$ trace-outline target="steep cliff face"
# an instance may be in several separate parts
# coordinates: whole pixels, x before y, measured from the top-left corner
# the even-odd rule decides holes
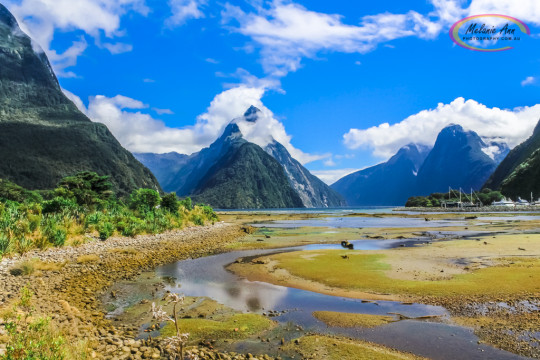
[[[418,170],[424,161],[429,151],[427,147],[414,144],[409,144],[402,148],[391,158],[386,162],[354,173],[344,177],[332,185],[332,188],[344,196],[350,206],[382,206],[403,205],[411,194],[416,191],[416,183]]]
[[[94,171],[102,175],[109,175],[116,191],[124,195],[136,188],[143,187],[160,189],[159,184],[150,171],[135,159],[131,153],[124,149],[109,131],[105,125],[91,122],[62,92],[56,77],[46,56],[19,27],[14,17],[4,6],[0,5],[0,154],[2,158],[0,162],[0,178],[5,178],[30,189],[46,189],[53,188],[61,178],[82,171]]]
[[[419,170],[417,183],[418,187],[415,195],[428,195],[435,192],[447,192],[449,187],[456,189],[462,188],[466,191],[472,190],[479,190],[498,165],[495,159],[486,154],[485,149],[488,147],[480,137],[473,131],[466,131],[459,125],[450,125],[440,132],[433,148]]]
[[[310,173],[306,168],[293,158],[283,145],[276,141],[274,141],[265,147],[265,151],[277,160],[283,167],[291,186],[298,194],[302,200],[304,206],[310,208],[330,208],[346,206],[347,203],[343,197],[318,178]]]
[[[228,209],[261,208],[292,208],[303,207],[301,199],[290,185],[281,165],[260,147],[245,140],[236,123],[230,123],[221,137],[208,147],[186,158],[185,163],[177,173],[169,176],[171,180],[165,187],[165,191],[174,191],[180,196],[191,196],[197,201],[209,204],[217,208]]]
[[[528,199],[532,190],[535,194],[540,189],[540,185],[533,185],[534,180],[527,178],[534,173],[534,170],[536,161],[534,159],[539,155],[534,153],[540,148],[540,120],[534,130],[530,138],[510,151],[504,160],[499,164],[497,168],[491,176],[485,183],[484,187],[495,189],[505,188],[509,192],[505,195],[512,196],[526,196]],[[521,186],[520,182],[530,184]],[[506,181],[506,186],[502,186]]]

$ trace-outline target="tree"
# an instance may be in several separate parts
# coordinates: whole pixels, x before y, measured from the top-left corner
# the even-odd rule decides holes
[[[180,203],[176,194],[175,193],[171,193],[166,195],[162,197],[161,204],[162,208],[174,214],[177,214],[178,212],[179,207]]]
[[[62,179],[55,190],[56,195],[74,200],[80,206],[91,208],[109,201],[114,195],[111,184],[108,176],[101,176],[94,172],[85,171],[72,176],[66,177]]]
[[[145,214],[149,212],[155,213],[155,208],[159,205],[161,200],[158,192],[152,189],[143,189],[134,190],[130,196],[130,204],[131,208],[138,211],[142,214]]]

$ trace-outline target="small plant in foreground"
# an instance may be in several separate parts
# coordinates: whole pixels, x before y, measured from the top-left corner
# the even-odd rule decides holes
[[[169,293],[167,297],[167,304],[173,303],[173,315],[171,316],[165,311],[163,310],[162,306],[157,307],[155,303],[152,303],[152,311],[153,319],[160,321],[167,321],[172,322],[175,326],[176,331],[176,335],[165,339],[165,346],[173,352],[179,353],[182,359],[184,359],[184,347],[186,342],[189,337],[189,333],[181,333],[179,328],[179,324],[177,316],[177,306],[183,304],[184,300],[184,297],[173,293]]]

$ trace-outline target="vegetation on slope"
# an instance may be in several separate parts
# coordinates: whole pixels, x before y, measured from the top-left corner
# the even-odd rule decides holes
[[[27,190],[6,180],[0,180],[0,256],[10,253],[23,253],[33,248],[42,248],[81,243],[94,236],[104,240],[115,234],[125,236],[134,236],[138,234],[158,233],[175,228],[180,228],[187,224],[203,225],[207,221],[214,221],[218,218],[210,207],[201,205],[193,206],[190,197],[180,201],[175,194],[169,194],[162,197],[154,189],[139,189],[132,192],[129,197],[117,198],[108,177],[91,172],[84,172],[62,179],[55,190],[38,192]]]
[[[428,196],[413,196],[408,199],[405,205],[407,207],[441,207],[443,202],[460,202],[459,193],[453,192],[451,194],[447,193],[433,193]],[[492,202],[501,200],[504,196],[498,191],[493,191],[489,188],[485,188],[479,192],[473,192],[472,199],[474,203],[478,203],[478,198],[482,203],[484,205],[491,205]],[[471,202],[471,194],[461,193],[461,202]]]

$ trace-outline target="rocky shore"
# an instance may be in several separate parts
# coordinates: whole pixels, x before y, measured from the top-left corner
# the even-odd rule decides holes
[[[35,316],[50,316],[53,325],[71,342],[84,341],[91,358],[104,359],[174,359],[175,355],[167,352],[161,341],[156,339],[136,340],[139,328],[116,325],[106,318],[100,299],[113,283],[122,279],[131,279],[145,270],[153,269],[159,265],[187,258],[194,258],[221,252],[225,245],[246,234],[240,226],[223,223],[218,223],[212,226],[192,227],[157,235],[138,236],[134,238],[111,238],[105,241],[94,240],[77,247],[52,248],[45,251],[33,251],[20,256],[3,259],[0,263],[0,310],[6,309],[16,301],[23,287],[29,288],[34,293],[32,303],[35,308]],[[213,351],[195,348],[189,351],[200,358],[219,359],[238,359],[251,358],[247,355],[233,354],[219,354]],[[26,261],[38,261],[42,264],[51,265],[27,275],[13,270]],[[0,345],[0,353],[6,350],[4,344],[4,350]]]

